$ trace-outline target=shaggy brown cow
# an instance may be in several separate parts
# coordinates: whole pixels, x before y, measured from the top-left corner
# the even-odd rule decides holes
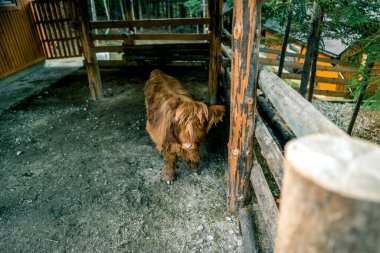
[[[221,120],[225,112],[224,106],[218,105],[208,106],[202,102],[194,101],[178,80],[156,69],[152,71],[149,79],[146,83],[144,90],[147,115],[147,120],[146,129],[159,151],[163,151],[165,164],[164,167],[163,178],[169,185],[173,182],[175,174],[175,162],[177,157],[180,157],[186,161],[193,173],[199,173],[199,148],[200,144],[205,138],[206,134],[212,126]]]

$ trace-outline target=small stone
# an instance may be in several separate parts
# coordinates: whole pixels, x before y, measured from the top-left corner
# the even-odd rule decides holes
[[[237,242],[238,246],[242,246],[243,244],[242,240],[238,240]]]
[[[228,233],[232,235],[233,234],[234,234],[233,230],[229,230]]]
[[[17,157],[18,156],[22,154],[22,151],[17,151],[16,155],[17,153]]]
[[[224,218],[228,221],[231,221],[231,217],[226,216],[228,217]]]
[[[197,231],[202,231],[204,229],[203,225],[199,225],[197,229],[199,230]]]
[[[208,241],[213,241],[214,239],[215,238],[211,235],[208,235],[207,238]]]
[[[202,244],[203,243],[203,239],[201,239],[197,241],[196,244]]]

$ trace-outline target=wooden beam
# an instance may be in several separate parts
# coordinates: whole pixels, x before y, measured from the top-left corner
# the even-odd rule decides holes
[[[208,0],[209,13],[210,17],[214,17],[210,21],[209,29],[210,31],[210,41],[209,45],[210,49],[209,64],[209,79],[208,83],[209,99],[209,104],[216,104],[217,100],[218,76],[220,71],[221,63],[221,36],[222,22],[223,0]]]
[[[330,121],[310,103],[301,96],[293,89],[277,76],[264,68],[259,72],[259,85],[276,110],[277,110],[296,136],[298,137],[316,133],[327,133],[346,136],[347,134]]]
[[[272,194],[266,180],[261,167],[257,161],[254,161],[252,170],[251,179],[250,177],[252,183],[257,200],[266,225],[266,227],[270,235],[272,240],[272,244],[274,245],[274,240],[276,239],[277,231],[278,213],[278,209]]]
[[[133,40],[209,40],[209,34],[133,34],[129,35],[125,34],[96,34],[98,35],[93,35],[93,39],[96,40],[123,40],[129,38]]]
[[[145,19],[139,20],[117,21],[92,21],[90,24],[91,29],[95,29],[118,28],[124,28],[132,26],[137,28],[142,27],[147,27],[172,26],[197,25],[204,24],[209,24],[210,20],[209,18],[178,18],[174,19]]]
[[[338,59],[334,59],[324,58],[319,57],[318,60],[318,61],[323,62],[327,62],[333,64],[344,65],[348,66],[350,65],[349,63]],[[281,51],[273,49],[265,48],[260,48],[260,52],[280,55],[281,53]],[[305,59],[305,55],[294,53],[286,52],[286,56],[290,56],[292,57]]]
[[[119,67],[136,66],[140,66],[140,65],[137,61],[133,60],[132,61],[126,60],[99,60],[98,63],[100,67]],[[201,61],[183,62],[185,61],[172,61],[174,62],[167,63],[166,66],[171,66],[190,67],[196,67],[205,66],[205,63]],[[149,64],[147,63],[146,63],[147,65]]]
[[[281,209],[278,226],[278,235],[275,252],[282,253],[290,252],[295,253],[313,252],[336,253],[379,252],[380,246],[380,147],[372,143],[357,139],[332,135],[314,135],[297,139],[287,145],[285,153],[285,162],[286,170],[281,198]]]
[[[259,117],[259,119],[256,127],[255,134],[256,138],[260,146],[262,155],[263,155],[274,178],[280,190],[281,189],[284,171],[283,167],[284,165],[284,158],[279,148],[265,125]]]
[[[316,77],[316,82],[330,83],[335,84],[341,84],[346,85],[350,83],[349,79],[330,78],[326,77]],[[283,73],[282,78],[285,79],[290,79],[299,80],[301,79],[301,75],[300,74],[288,73]]]
[[[317,65],[317,70],[324,71],[338,72],[345,73],[356,73],[357,71],[358,70],[346,67],[341,67],[327,66]],[[279,66],[279,60],[267,58],[260,58],[259,61],[261,64],[266,65],[275,66]],[[285,61],[285,62],[284,66],[298,69],[302,69],[303,65],[303,63],[299,62],[295,62]]]
[[[89,28],[89,15],[87,6],[87,0],[82,1],[76,0],[79,8],[79,17],[80,27],[81,33],[80,33],[83,51],[84,59],[84,63],[86,67],[87,71],[88,78],[90,91],[92,99],[94,100],[103,99],[103,93],[101,80],[99,68],[97,60],[96,55],[95,47],[92,38],[92,34]]]
[[[260,42],[261,0],[235,0],[234,5],[233,36],[233,55],[231,67],[231,74],[230,127],[228,151],[228,172],[227,195],[227,206],[230,211],[236,211],[247,204],[250,200],[251,192],[251,187],[249,179],[253,161],[253,146],[254,124],[258,69],[258,59]]]

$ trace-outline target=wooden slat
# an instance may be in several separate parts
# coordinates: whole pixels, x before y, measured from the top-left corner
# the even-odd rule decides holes
[[[1,79],[10,75],[19,71],[36,63],[43,61],[46,58],[42,57],[40,58],[39,58],[29,62],[16,67],[6,72],[2,73],[0,73],[0,79]]]
[[[132,40],[208,40],[210,35],[206,34],[135,34],[131,35],[121,34],[93,34],[94,40],[123,40],[127,38],[129,38]]]
[[[5,37],[7,42],[6,41],[9,51],[9,58],[7,59],[10,59],[12,63],[12,68],[14,68],[18,66],[23,64],[22,60],[20,58],[19,54],[17,54],[17,50],[16,50],[19,45],[17,39],[14,35],[13,29],[11,27],[11,23],[12,23],[9,18],[9,14],[3,18],[3,21],[5,21],[4,30]]]
[[[318,65],[317,68],[317,70],[324,71],[328,71],[346,73],[356,73],[357,71],[358,70],[348,68],[340,67],[326,66]],[[264,65],[277,66],[279,66],[279,60],[272,59],[268,58],[259,58],[259,62]],[[303,67],[303,63],[299,62],[293,62],[285,61],[284,66],[293,68],[302,69]]]
[[[330,121],[319,111],[299,94],[276,75],[264,68],[259,72],[259,85],[268,99],[270,100],[272,104],[297,137],[303,136],[316,133],[327,133],[346,136],[347,134]]]
[[[264,175],[262,169],[260,165],[257,161],[254,161],[250,179],[259,204],[260,208],[262,214],[268,231],[271,237],[273,244],[276,237],[277,231],[277,226],[278,218],[279,214],[278,209]]]
[[[12,22],[12,34],[14,37],[15,43],[16,44],[12,46],[16,46],[17,49],[22,48],[24,48],[23,43],[23,41],[18,39],[18,38],[22,37],[22,33],[20,33],[19,24],[20,19],[19,18],[15,18],[17,17],[15,12],[10,12],[9,15],[9,22]],[[18,53],[19,59],[21,63],[28,62],[26,53],[27,55],[28,50],[26,50],[24,54],[19,54]]]
[[[284,162],[284,158],[280,150],[277,145],[266,126],[258,116],[256,125],[255,134],[257,140],[260,146],[262,155],[265,157],[266,161],[271,172],[279,188],[281,189],[284,171],[283,168]]]
[[[50,28],[44,21],[46,20],[42,5],[38,2],[36,2],[36,8],[39,16],[39,20],[43,23],[40,24],[43,26],[41,26],[44,32],[44,37],[47,39],[52,39]],[[56,57],[55,52],[51,47],[49,41],[48,43],[44,43],[44,45],[47,51],[49,52],[48,57],[51,58],[52,58]]]
[[[54,1],[55,2],[51,3],[51,7],[54,11],[54,14],[58,32],[60,37],[60,43],[62,43],[63,50],[65,58],[66,57],[72,56],[69,50],[68,45],[64,39],[65,38],[67,38],[66,34],[64,32],[64,28],[62,25],[62,21],[58,21],[61,17],[60,13],[61,9],[58,5],[56,4],[60,2]]]
[[[49,49],[48,48],[48,43],[42,42],[42,40],[47,39],[46,33],[45,33],[44,29],[43,24],[41,21],[41,14],[39,13],[39,9],[36,2],[31,2],[32,9],[34,21],[37,22],[37,21],[39,22],[37,25],[36,24],[39,37],[42,43],[42,47],[44,52],[44,55],[48,58],[52,56],[52,55]]]
[[[318,61],[322,62],[326,62],[334,64],[346,65],[349,66],[350,64],[346,62],[340,60],[334,59],[322,58],[318,58]],[[267,53],[276,54],[280,55],[281,51],[273,49],[265,48],[260,48],[260,52]],[[286,52],[286,56],[290,56],[298,58],[305,58],[305,55],[294,53]]]
[[[350,83],[351,82],[347,79],[330,78],[326,77],[316,77],[316,82],[320,82],[336,84],[341,84],[346,85]],[[301,75],[300,74],[288,73],[283,73],[282,76],[283,79],[292,79],[299,80],[301,79]]]
[[[148,27],[171,26],[175,26],[192,25],[209,24],[209,18],[179,18],[177,19],[151,19],[139,20],[117,21],[94,21],[90,22],[91,29],[115,28],[127,28],[131,26],[136,28],[143,27]]]

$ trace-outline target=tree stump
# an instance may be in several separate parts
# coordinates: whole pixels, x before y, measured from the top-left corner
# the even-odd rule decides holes
[[[338,137],[329,135],[314,135],[291,141],[285,148],[285,172],[276,245],[276,253],[317,253],[321,252],[328,253],[380,252],[380,146],[371,143],[342,136]]]

